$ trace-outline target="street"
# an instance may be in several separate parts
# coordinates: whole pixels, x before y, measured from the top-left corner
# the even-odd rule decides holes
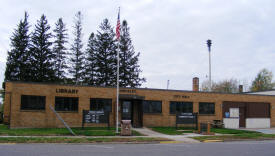
[[[132,156],[275,156],[275,141],[252,141],[250,142],[237,142],[215,143],[182,144],[0,144],[0,155],[3,156],[64,156]]]

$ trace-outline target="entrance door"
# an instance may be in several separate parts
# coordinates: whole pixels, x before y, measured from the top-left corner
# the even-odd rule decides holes
[[[245,127],[245,107],[240,107],[239,110],[239,126],[241,127]]]
[[[122,110],[121,114],[122,116],[122,120],[131,120],[131,123],[133,127],[142,127],[142,122],[143,120],[142,115],[143,117],[142,108],[142,101],[140,100],[122,100],[121,102]]]
[[[133,103],[133,120],[132,124],[133,122],[133,127],[137,127],[136,128],[144,126],[142,124],[143,118],[141,117],[143,117],[142,102],[141,100],[134,100]]]
[[[132,120],[132,102],[130,101],[122,101],[122,120]]]

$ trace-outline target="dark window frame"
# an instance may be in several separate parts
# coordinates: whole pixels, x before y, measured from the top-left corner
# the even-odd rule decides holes
[[[193,113],[193,102],[187,101],[170,101],[169,108],[169,113],[172,114],[176,114],[177,112],[188,113]],[[179,111],[181,110],[185,107],[182,105],[191,105],[191,109],[186,111]],[[189,106],[184,106],[188,109]]]
[[[199,102],[199,114],[202,115],[215,115],[215,108],[216,106],[214,102]],[[205,108],[203,109],[207,109],[203,111],[202,105],[207,105],[204,107],[209,107],[207,106],[212,105],[214,106],[210,106],[209,108]],[[212,109],[214,110],[209,110]]]
[[[46,96],[32,95],[21,95],[21,101],[20,110],[25,111],[45,111],[46,101]],[[34,103],[35,101],[35,105]]]
[[[148,114],[161,114],[162,112],[162,101],[156,100],[143,100],[142,104],[143,112],[143,113]],[[160,104],[160,111],[153,112],[155,111],[149,111],[150,109],[150,105],[152,109],[152,107],[155,107],[153,105],[155,104]],[[148,106],[146,107],[148,107],[148,112],[145,108],[146,106],[145,105],[147,102]],[[158,109],[153,109],[156,110]]]
[[[55,96],[55,110],[61,112],[78,112],[79,108],[79,97],[69,97],[59,96]],[[77,103],[76,104],[72,102],[75,102],[76,99]],[[56,103],[59,102],[62,101],[62,103]],[[61,105],[59,106],[56,105]],[[73,105],[78,105],[76,106]],[[67,100],[69,101],[66,101]]]
[[[103,104],[102,103],[100,104],[104,105],[107,103],[109,106],[110,107],[108,108],[105,106],[103,106],[105,110],[106,107],[107,109],[110,109],[108,110],[107,110],[110,114],[112,111],[112,99],[110,98],[90,98],[90,110],[93,111],[101,111],[97,109],[99,109],[99,103],[100,105],[99,100],[103,100],[104,101]],[[96,100],[96,104],[95,102],[96,106],[95,105],[96,109],[93,109],[92,104],[93,104],[92,101],[93,101]]]

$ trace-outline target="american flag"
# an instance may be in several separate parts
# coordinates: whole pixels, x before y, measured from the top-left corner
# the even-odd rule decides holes
[[[119,8],[118,17],[116,29],[116,35],[118,41],[120,37],[120,10]]]

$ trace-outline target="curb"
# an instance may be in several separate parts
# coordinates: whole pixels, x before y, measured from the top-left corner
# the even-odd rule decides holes
[[[225,142],[222,140],[204,140],[203,142],[205,143],[214,142]]]
[[[161,141],[158,143],[163,144],[171,144],[180,143],[184,143],[181,141]]]

